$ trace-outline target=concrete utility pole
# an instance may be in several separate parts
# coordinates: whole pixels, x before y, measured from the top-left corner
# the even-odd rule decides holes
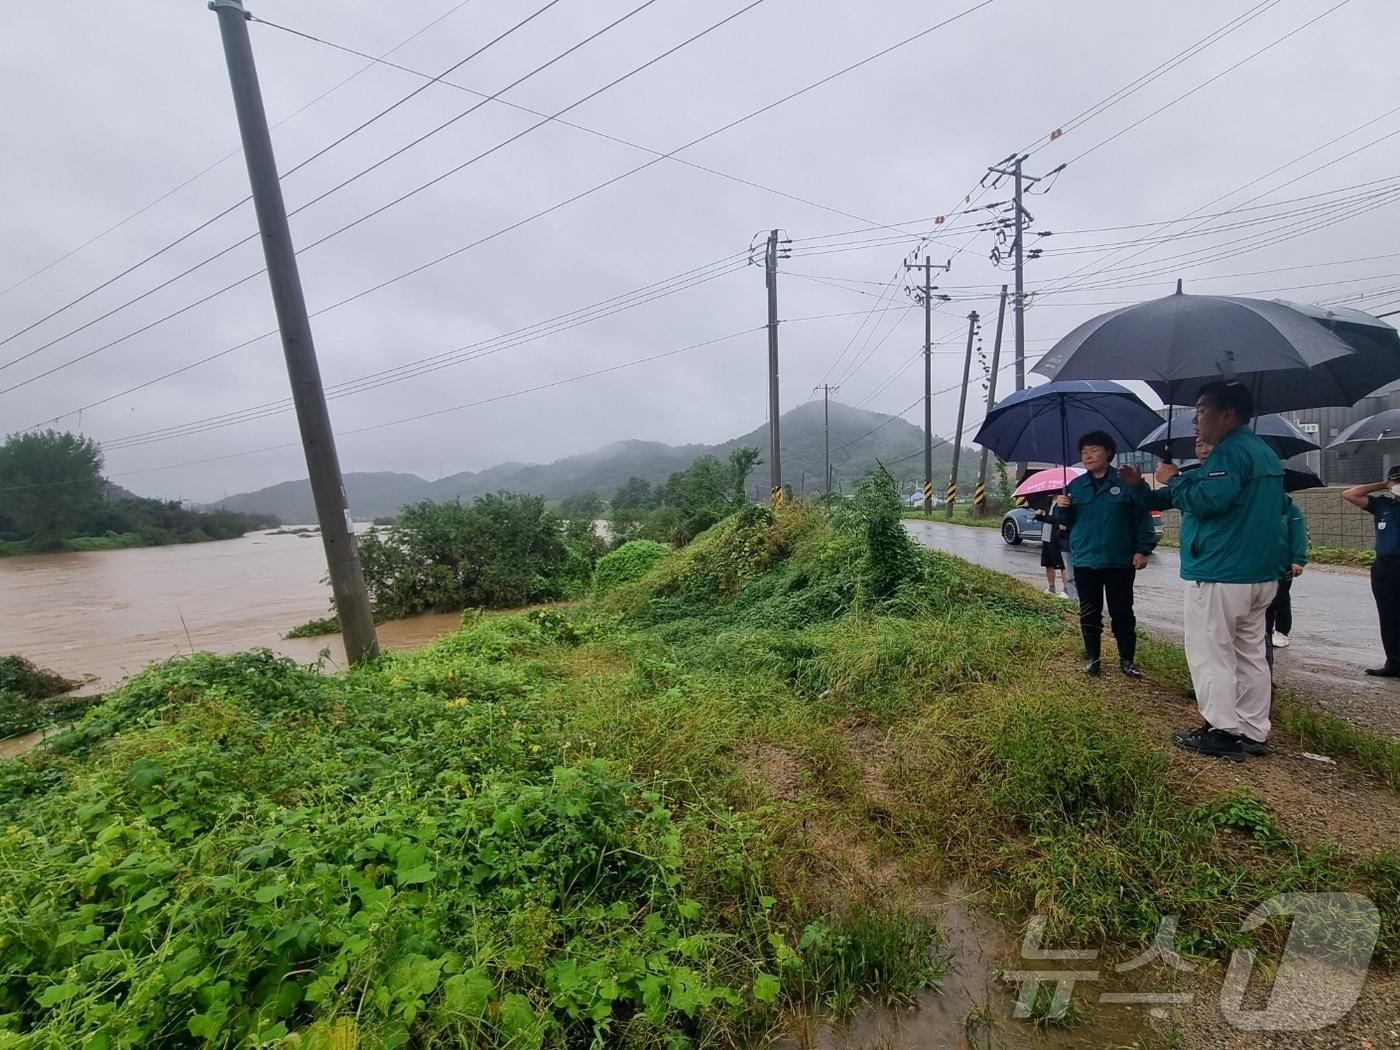
[[[969,326],[965,359],[965,363],[953,449],[952,468],[947,493],[947,518],[952,519],[956,502],[958,485],[958,475],[962,437],[973,347],[979,315],[975,310],[968,315]]]
[[[828,384],[824,384],[819,388],[823,391],[824,407],[824,456],[825,460],[824,487],[825,492],[831,491],[832,485],[832,474],[830,458],[829,417],[829,400],[831,392],[839,392],[839,387],[833,387]]]
[[[217,15],[283,349],[338,616],[349,662],[358,663],[375,658],[380,653],[372,613],[360,564],[289,227],[247,28],[248,15],[240,0],[211,0],[209,6]]]
[[[1007,286],[1003,285],[1001,289],[988,387],[987,404],[987,412],[990,412],[996,401],[996,392],[1007,295]],[[973,502],[975,517],[983,517],[986,499],[985,494],[989,451],[984,445],[981,453],[978,480]]]
[[[1034,184],[1049,176],[1031,176],[1024,173],[1021,167],[1027,155],[1017,155],[1009,159],[1012,165],[1009,170],[1003,166],[992,166],[989,171],[998,174],[1012,177],[1014,182],[1014,219],[1015,235],[1013,243],[1014,261],[1014,286],[1015,290],[1013,302],[1015,361],[1015,389],[1019,391],[1025,388],[1024,277],[1024,231],[1028,223],[1029,214],[1023,206],[1023,191],[1025,183]],[[1026,464],[1022,462],[1017,464],[1018,478],[1025,470]]]
[[[914,301],[923,305],[925,334],[924,347],[924,478],[922,492],[924,513],[931,514],[933,490],[932,461],[933,437],[932,428],[931,331],[931,315],[934,286],[931,285],[931,260],[926,254],[922,265],[923,275],[923,285],[914,291]],[[906,271],[917,268],[906,261],[904,265]]]
[[[776,500],[780,497],[782,489],[779,423],[779,375],[778,352],[777,281],[777,265],[779,257],[779,230],[773,229],[769,233],[765,255],[765,271],[768,305],[768,347],[769,387],[771,498]]]

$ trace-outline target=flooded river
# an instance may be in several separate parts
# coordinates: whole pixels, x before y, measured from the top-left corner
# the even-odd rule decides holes
[[[286,641],[281,635],[303,622],[328,615],[330,594],[320,536],[258,532],[235,540],[111,551],[0,558],[0,654],[15,653],[72,678],[93,678],[84,691],[107,689],[153,662],[198,649],[224,653],[265,646],[306,663],[328,646],[336,666],[346,662],[338,635]],[[454,630],[461,618],[455,613],[416,617],[379,626],[379,638],[385,648],[414,647]]]

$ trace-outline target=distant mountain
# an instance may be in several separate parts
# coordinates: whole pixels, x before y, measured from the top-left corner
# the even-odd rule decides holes
[[[379,473],[349,473],[344,478],[351,509],[358,520],[393,514],[401,505],[423,499],[465,499],[501,489],[540,495],[554,499],[593,489],[605,499],[633,475],[655,485],[706,453],[725,460],[735,447],[757,446],[764,461],[749,482],[754,497],[765,495],[769,486],[767,423],[750,432],[717,445],[672,446],[653,441],[625,440],[547,464],[504,463],[476,473],[464,472],[429,482],[413,474]],[[906,486],[922,476],[923,430],[902,419],[834,403],[830,404],[830,444],[834,483],[847,489],[880,462]],[[781,416],[782,468],[784,481],[797,493],[821,491],[824,456],[823,404],[813,401]],[[236,510],[273,513],[286,522],[311,522],[315,517],[307,480],[287,482],[227,498],[216,505]],[[938,489],[946,484],[952,457],[951,444],[935,438],[934,475]],[[965,486],[975,479],[978,451],[964,448],[959,474]]]
[[[423,492],[431,483],[417,475],[392,472],[346,473],[343,478],[350,507],[358,520],[392,513],[403,504],[424,498]],[[250,513],[259,512],[274,515],[285,523],[315,523],[316,517],[309,480],[302,479],[284,482],[251,492],[229,496],[208,506]]]

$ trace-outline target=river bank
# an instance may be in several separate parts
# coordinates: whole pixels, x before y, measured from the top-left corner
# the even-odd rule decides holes
[[[4,594],[4,615],[0,617],[0,653],[16,653],[73,679],[89,678],[80,693],[104,692],[153,662],[200,650],[224,654],[263,646],[304,663],[315,661],[323,649],[329,649],[331,666],[344,666],[345,656],[338,636],[288,640],[282,636],[298,624],[327,615],[330,597],[322,546],[317,536],[263,531],[226,541],[105,551],[20,556],[0,560],[0,594]],[[461,619],[456,613],[414,617],[380,625],[381,645],[390,648],[416,647],[453,630]]]

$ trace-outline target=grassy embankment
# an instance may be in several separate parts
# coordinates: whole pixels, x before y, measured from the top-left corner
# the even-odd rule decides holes
[[[1282,926],[1235,932],[1253,905],[1281,890],[1355,888],[1385,910],[1384,959],[1400,955],[1400,857],[1290,842],[1265,806],[1243,794],[1193,799],[1167,772],[1168,757],[1135,716],[1056,667],[1072,667],[1073,632],[1058,605],[1003,577],[909,543],[894,499],[872,493],[833,514],[803,506],[745,510],[635,579],[613,569],[591,606],[465,619],[462,631],[423,650],[331,677],[259,653],[185,658],[141,674],[41,754],[0,767],[0,861],[11,875],[0,902],[0,1026],[43,1046],[274,1045],[294,1031],[300,1047],[497,1044],[665,1046],[752,1041],[804,1004],[846,1009],[860,996],[902,1000],[934,979],[928,887],[957,874],[987,888],[1007,915],[1047,914],[1050,943],[1145,944],[1164,915],[1181,915],[1177,948],[1208,956],[1251,937],[1277,943]],[[1175,660],[1165,646],[1149,645],[1145,660]]]
[[[1000,528],[1002,514],[998,511],[989,511],[982,517],[975,516],[973,509],[970,505],[956,504],[952,519],[948,517],[946,508],[935,508],[931,514],[924,513],[922,509],[904,508],[901,516],[906,519],[940,521],[980,528]]]

